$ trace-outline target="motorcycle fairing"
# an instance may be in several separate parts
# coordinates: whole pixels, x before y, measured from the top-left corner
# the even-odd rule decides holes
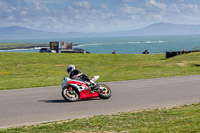
[[[80,95],[80,99],[85,100],[83,99],[95,98],[99,96],[100,95],[96,92],[91,93],[89,90],[91,90],[86,84],[85,82],[75,80],[71,80],[66,83],[70,86],[76,87],[75,88],[79,91]]]
[[[75,80],[70,80],[72,81],[68,81],[67,84],[71,85],[72,84],[82,87],[87,87],[86,83],[84,82],[79,81]]]
[[[95,82],[99,77],[100,76],[95,76],[90,79]]]
[[[80,92],[80,99],[84,100],[85,99],[94,98],[99,97],[99,94],[96,92],[92,93],[88,92],[90,91],[84,90]]]

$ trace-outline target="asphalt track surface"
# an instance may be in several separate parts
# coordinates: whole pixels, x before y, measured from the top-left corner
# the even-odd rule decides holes
[[[0,128],[12,127],[24,125],[27,125],[52,121],[79,118],[103,114],[111,114],[119,112],[124,112],[136,110],[148,109],[178,105],[184,104],[195,103],[200,102],[200,75],[196,75],[194,76],[183,76],[179,77],[159,78],[155,79],[135,80],[128,81],[110,82],[105,83],[111,88],[112,92],[112,96],[110,99],[104,100],[97,98],[94,99],[75,102],[67,102],[62,98],[61,93],[61,86],[47,87],[34,88],[11,90],[6,90],[0,91]]]

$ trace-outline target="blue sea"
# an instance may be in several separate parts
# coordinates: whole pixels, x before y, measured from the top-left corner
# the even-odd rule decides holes
[[[188,50],[192,50],[198,48],[200,48],[200,35],[185,35],[183,36],[138,36],[130,37],[132,36],[126,37],[107,37],[75,38],[66,38],[44,39],[35,39],[13,40],[0,40],[0,42],[19,43],[47,43],[51,41],[64,41],[68,42],[72,40],[73,44],[81,44],[77,46],[72,47],[75,48],[79,48],[83,49],[92,53],[112,53],[115,49],[118,54],[141,54],[144,50],[148,49],[150,50],[150,54],[153,53],[163,53],[167,51],[180,51],[184,49]],[[34,49],[14,50],[6,50],[0,52],[39,52],[39,48]]]

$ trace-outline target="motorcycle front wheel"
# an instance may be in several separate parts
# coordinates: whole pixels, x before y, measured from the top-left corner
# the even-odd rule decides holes
[[[99,97],[102,99],[109,99],[111,96],[111,90],[107,85],[103,84],[98,84],[99,88],[98,86],[99,89],[98,90]]]
[[[62,95],[65,100],[67,101],[74,102],[78,100],[79,100],[79,95],[74,88],[68,89],[69,88],[64,88],[62,91]]]

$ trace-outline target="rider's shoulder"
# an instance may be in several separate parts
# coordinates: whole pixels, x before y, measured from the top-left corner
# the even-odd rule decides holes
[[[82,72],[78,69],[75,69],[74,72]]]

